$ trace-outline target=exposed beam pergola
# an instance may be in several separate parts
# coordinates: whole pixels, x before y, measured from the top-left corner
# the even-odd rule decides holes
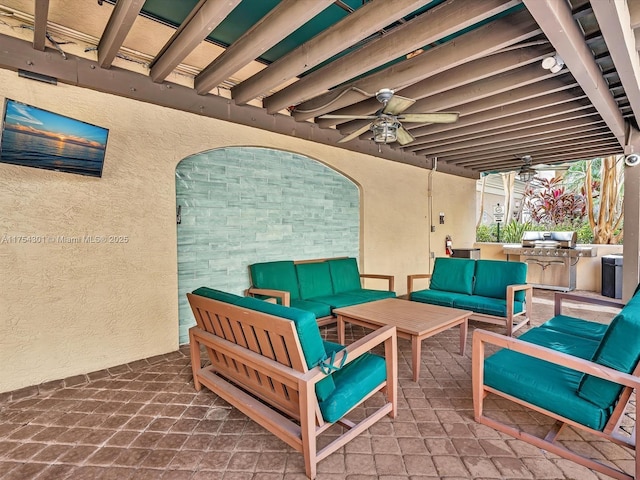
[[[461,0],[451,0],[415,18],[384,36],[370,42],[361,48],[342,57],[304,77],[287,87],[266,98],[263,103],[269,113],[274,113],[288,106],[298,104],[307,100],[329,88],[349,80],[445,37],[474,24],[504,11],[520,3],[519,1],[489,0],[464,4],[467,8],[461,9],[457,7]],[[362,95],[357,95],[356,101],[362,100]],[[403,64],[410,64],[412,61],[404,61]],[[397,87],[400,85],[390,85],[390,87]],[[325,102],[323,97],[318,101]],[[303,120],[297,116],[295,120]],[[311,118],[314,114],[305,116]],[[302,109],[309,109],[308,105]]]
[[[586,43],[582,32],[573,17],[568,4],[565,0],[522,0],[546,36],[551,42],[583,90],[623,147],[625,143],[625,122],[591,51]]]
[[[103,68],[110,68],[118,52],[141,10],[145,0],[118,0],[111,15],[98,45],[98,65]]]
[[[150,75],[154,82],[161,82],[211,33],[215,27],[219,25],[242,0],[230,0],[223,2],[215,0],[201,0],[194,8],[160,52],[151,63]]]
[[[270,12],[232,44],[218,57],[198,74],[195,78],[194,86],[199,95],[205,94],[222,83],[222,82],[268,50],[288,35],[290,31],[297,29],[324,9],[333,4],[335,0],[283,0],[277,5]]]
[[[384,0],[372,0],[367,3],[331,27],[325,30],[276,61],[261,71],[232,88],[232,97],[238,105],[244,104],[256,97],[267,92],[328,59],[344,50],[345,45],[353,45],[380,31],[391,23],[430,3],[433,0],[395,0],[391,2]]]
[[[48,18],[49,0],[35,0],[34,21],[34,27],[33,48],[37,50],[44,51],[45,46],[47,22]]]

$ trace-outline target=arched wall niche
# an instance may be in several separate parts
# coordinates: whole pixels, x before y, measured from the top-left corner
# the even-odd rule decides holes
[[[188,343],[188,328],[195,323],[185,294],[203,285],[241,295],[249,285],[248,266],[253,263],[288,259],[293,260],[347,256],[358,257],[360,241],[360,190],[353,181],[318,161],[300,154],[276,149],[253,147],[230,147],[210,150],[183,159],[176,167],[176,197],[180,220],[177,229],[179,316],[179,340],[181,344]]]

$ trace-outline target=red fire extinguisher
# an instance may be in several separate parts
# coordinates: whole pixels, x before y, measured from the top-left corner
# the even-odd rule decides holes
[[[450,256],[453,254],[452,243],[452,239],[450,235],[447,235],[445,241],[445,249],[446,255]]]

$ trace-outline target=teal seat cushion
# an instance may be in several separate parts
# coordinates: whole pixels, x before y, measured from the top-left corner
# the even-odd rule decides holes
[[[362,288],[358,266],[355,258],[346,258],[344,259],[339,259],[329,260],[326,262],[329,267],[333,288],[333,293],[341,293]]]
[[[293,261],[275,261],[253,264],[249,266],[252,282],[252,286],[257,288],[278,290],[290,292],[290,298],[295,299],[300,298],[297,275]]]
[[[603,337],[608,325],[596,322],[584,320],[579,318],[562,315],[557,315],[538,327],[570,334],[589,339],[594,340],[599,342]]]
[[[322,303],[328,305],[331,309],[347,307],[358,303],[357,298],[346,294],[333,294],[324,296],[314,297],[311,299],[313,302],[317,302]],[[361,304],[366,302],[362,301]]]
[[[316,316],[313,313],[295,308],[286,307],[250,297],[242,297],[217,290],[201,287],[192,293],[245,308],[291,320],[295,326],[308,369],[313,368],[328,357],[316,320]],[[328,376],[316,384],[316,393],[319,399],[328,397],[333,391],[335,387],[332,376]]]
[[[295,265],[297,273],[301,299],[310,299],[317,297],[327,296],[333,294],[333,289],[328,262],[314,262],[312,263],[303,263]]]
[[[331,315],[331,308],[329,305],[322,303],[308,300],[296,299],[291,301],[290,306],[292,307],[311,312],[318,318],[326,317]]]
[[[506,299],[506,290],[508,285],[515,285],[526,284],[527,270],[527,264],[523,262],[517,262],[494,260],[477,260],[475,268],[475,281],[472,294],[486,297]],[[515,300],[522,302],[525,300],[525,291],[519,291],[515,293]]]
[[[410,300],[419,302],[448,307],[453,307],[454,301],[468,297],[469,295],[458,293],[454,293],[443,291],[425,289],[410,293]]]
[[[582,373],[553,363],[538,359],[507,349],[502,349],[485,359],[485,384],[500,391],[597,430],[602,430],[610,417],[610,409],[602,408],[580,397],[577,393],[578,386],[582,377]],[[598,342],[559,332],[553,332],[546,329],[534,328],[520,336],[520,339],[539,345],[547,347],[586,359],[591,357],[597,348]]]
[[[476,313],[502,317],[506,317],[507,309],[506,300],[502,299],[487,297],[476,295],[472,295],[454,299],[453,307],[466,310],[471,310]],[[522,312],[524,307],[524,303],[519,301],[514,301],[514,315]]]
[[[391,291],[385,290],[361,289],[349,291],[343,293],[343,295],[353,298],[356,303],[362,303],[396,297],[396,293]]]
[[[457,293],[472,295],[475,264],[476,260],[457,258],[439,257],[435,259],[434,266],[429,285],[429,289]]]
[[[626,305],[619,314],[612,320],[592,358],[593,362],[606,366],[625,373],[632,373],[640,358],[640,302]],[[623,387],[616,383],[589,375],[584,375],[579,387],[578,393],[582,398],[586,399],[603,408],[611,407],[618,398]]]
[[[336,389],[323,401],[319,401],[319,407],[325,421],[333,423],[337,421],[361,401],[373,390],[386,380],[386,366],[384,358],[370,353],[366,353],[332,374]]]

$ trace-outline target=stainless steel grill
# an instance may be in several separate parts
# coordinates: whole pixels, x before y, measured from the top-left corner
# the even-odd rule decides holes
[[[521,244],[508,244],[503,246],[503,251],[509,260],[513,256],[517,255],[521,261],[525,261],[529,265],[527,277],[527,282],[535,287],[555,290],[570,291],[576,289],[576,281],[577,263],[581,257],[591,257],[597,255],[597,247],[576,247],[577,232],[525,232],[522,237]]]

